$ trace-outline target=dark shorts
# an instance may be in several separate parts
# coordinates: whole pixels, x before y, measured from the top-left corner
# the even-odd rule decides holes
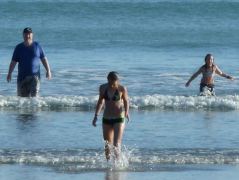
[[[105,118],[102,119],[103,124],[109,125],[113,126],[118,123],[124,123],[124,118],[113,118],[111,119]]]
[[[214,92],[214,85],[212,84],[207,84],[201,83],[200,86],[200,92],[203,92],[203,88],[206,87],[208,88],[210,92]]]
[[[18,82],[17,85],[17,92],[18,96],[25,97],[34,97],[38,96],[39,91],[40,87],[40,81],[38,76],[28,76],[23,79],[23,80]]]

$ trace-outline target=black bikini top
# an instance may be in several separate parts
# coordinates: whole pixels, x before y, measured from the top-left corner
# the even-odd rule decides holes
[[[108,89],[107,87],[104,93],[104,99],[108,101],[110,100],[115,101],[119,101],[120,99],[120,94],[118,89],[117,88],[113,96],[112,97],[111,99],[108,95]]]

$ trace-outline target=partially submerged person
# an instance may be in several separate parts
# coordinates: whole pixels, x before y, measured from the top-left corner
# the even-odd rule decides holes
[[[97,104],[94,118],[91,125],[95,126],[99,115],[103,105],[105,105],[104,110],[102,122],[103,133],[103,137],[105,141],[105,154],[107,161],[112,157],[118,159],[120,154],[121,148],[121,144],[124,130],[125,126],[125,118],[129,119],[129,106],[128,95],[126,87],[120,85],[119,81],[118,72],[110,72],[107,77],[108,83],[101,85],[99,89],[99,98]],[[113,153],[111,147],[113,147]]]
[[[12,73],[17,63],[18,63],[18,67],[17,88],[17,95],[23,97],[33,97],[38,96],[38,94],[40,86],[40,62],[41,62],[46,70],[46,77],[51,80],[51,72],[49,64],[44,52],[42,48],[38,42],[33,41],[33,33],[32,28],[28,27],[23,30],[23,36],[24,42],[21,43],[16,46],[13,54],[11,62],[9,66],[9,69],[7,77],[7,81],[10,82],[12,78]]]
[[[207,54],[205,57],[205,64],[199,68],[199,70],[193,74],[189,80],[187,82],[185,86],[188,87],[193,80],[200,74],[202,74],[202,77],[200,85],[200,93],[203,93],[204,89],[205,88],[206,88],[210,91],[211,95],[215,95],[214,88],[214,76],[217,74],[228,79],[232,80],[234,79],[233,77],[222,72],[217,65],[214,64],[214,56],[213,58],[212,54]]]

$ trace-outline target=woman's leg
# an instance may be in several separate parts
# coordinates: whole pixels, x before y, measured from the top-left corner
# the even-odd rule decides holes
[[[200,85],[199,91],[200,89],[200,93],[203,92],[203,88],[206,86],[202,83]]]
[[[115,155],[118,160],[120,154],[121,148],[121,144],[124,131],[125,127],[125,123],[118,123],[114,125],[114,138],[113,143],[115,150]]]
[[[112,126],[107,124],[103,124],[102,127],[103,125],[103,136],[105,143],[105,155],[107,160],[111,159],[110,158],[110,146],[114,145],[113,144],[113,138],[114,134],[113,131],[114,133],[113,129],[114,130]]]

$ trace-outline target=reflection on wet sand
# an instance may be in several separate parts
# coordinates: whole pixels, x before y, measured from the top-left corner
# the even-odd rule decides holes
[[[127,172],[115,171],[108,170],[107,172],[106,170],[105,176],[105,180],[126,180],[127,178]]]

